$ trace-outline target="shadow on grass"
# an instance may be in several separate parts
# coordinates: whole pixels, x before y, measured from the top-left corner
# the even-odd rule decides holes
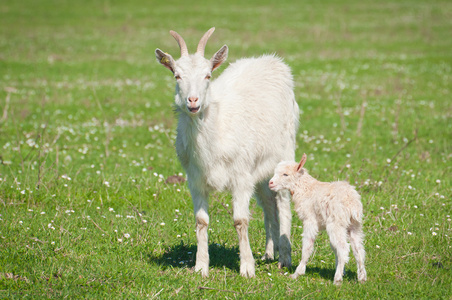
[[[309,267],[309,264],[306,268],[306,274],[303,276],[318,276],[326,280],[334,281],[334,277],[336,270],[335,268],[324,267]],[[353,271],[346,268],[345,274],[343,277],[343,281],[354,282],[352,281],[357,281],[357,273]],[[291,269],[293,268],[292,272],[294,272],[296,268],[294,265]]]
[[[167,267],[180,268],[184,268],[186,267],[191,268],[195,266],[196,256],[197,245],[187,245],[182,243],[172,246],[161,255],[157,255],[149,254],[149,260],[150,262],[164,267],[165,270]],[[209,267],[217,267],[221,268],[225,267],[234,271],[239,272],[239,252],[238,247],[225,247],[224,245],[214,244],[209,244],[209,252],[210,262]]]

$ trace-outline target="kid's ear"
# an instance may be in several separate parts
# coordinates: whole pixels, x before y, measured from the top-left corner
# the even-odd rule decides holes
[[[228,49],[227,45],[224,45],[223,47],[214,54],[210,61],[211,61],[212,65],[212,70],[210,71],[213,71],[219,67],[227,58],[228,54]]]
[[[306,162],[307,158],[306,154],[304,153],[299,164],[297,168],[297,172],[300,172],[301,171],[303,167]]]
[[[156,57],[160,64],[161,64],[167,68],[174,73],[174,60],[170,54],[166,53],[161,50],[157,48],[155,51],[155,53]]]

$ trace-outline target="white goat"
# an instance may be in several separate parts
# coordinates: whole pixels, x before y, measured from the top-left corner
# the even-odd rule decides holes
[[[358,280],[362,282],[366,281],[367,277],[364,265],[365,253],[363,245],[362,219],[363,209],[360,196],[354,188],[346,182],[321,182],[313,178],[303,167],[306,161],[306,154],[304,154],[300,163],[284,161],[278,164],[275,170],[275,174],[269,183],[269,187],[274,191],[285,189],[290,190],[297,214],[303,221],[303,236],[302,259],[295,272],[291,277],[295,279],[300,275],[305,274],[306,266],[308,260],[313,251],[315,238],[320,230],[326,230],[330,239],[330,244],[336,256],[336,271],[333,282],[338,285],[342,282],[342,276],[345,265],[348,261],[350,247],[346,240],[348,235],[358,267]]]
[[[264,211],[266,234],[266,249],[263,259],[273,259],[275,251],[279,250],[279,266],[291,266],[290,229],[291,225],[290,198],[288,191],[275,193],[268,188],[268,182],[278,161],[294,158],[295,136],[298,125],[299,109],[294,97],[292,76],[289,67],[275,56],[263,56],[259,58],[242,59],[232,64],[215,80],[210,80],[212,71],[218,68],[227,58],[228,48],[225,44],[210,60],[204,58],[205,45],[215,28],[211,28],[201,39],[195,54],[189,55],[186,44],[182,37],[174,31],[169,31],[178,43],[181,51],[181,58],[176,61],[168,54],[156,49],[155,54],[159,62],[173,72],[176,82],[175,103],[178,120],[176,146],[177,155],[187,174],[189,187],[192,197],[196,221],[197,249],[195,271],[201,270],[202,276],[207,276],[209,263],[207,228],[209,223],[208,206],[208,192],[227,190],[232,193],[234,225],[238,234],[240,254],[240,272],[242,276],[251,277],[255,275],[254,260],[248,240],[249,208],[250,198],[254,193]]]

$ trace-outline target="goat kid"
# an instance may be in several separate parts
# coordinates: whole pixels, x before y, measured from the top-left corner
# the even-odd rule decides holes
[[[358,267],[358,279],[361,283],[367,280],[366,270],[364,266],[365,252],[363,245],[362,221],[363,209],[360,197],[355,188],[346,182],[321,182],[313,178],[303,167],[307,159],[305,153],[299,163],[284,161],[279,163],[275,170],[275,174],[269,183],[269,187],[274,191],[286,189],[290,190],[296,211],[303,223],[303,235],[302,258],[300,263],[295,272],[291,277],[295,279],[300,275],[305,274],[307,262],[314,249],[314,242],[319,230],[326,230],[330,239],[330,244],[336,256],[336,271],[333,282],[337,285],[342,283],[343,270],[349,258],[350,245],[346,242],[348,236]]]

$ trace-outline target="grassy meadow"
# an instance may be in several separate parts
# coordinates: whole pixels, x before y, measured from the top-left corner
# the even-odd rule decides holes
[[[452,181],[452,1],[396,1],[226,1],[133,1],[2,0],[0,4],[0,298],[110,298],[165,299],[169,298],[212,299],[352,298],[369,299],[452,299]],[[352,255],[341,287],[333,286],[334,258],[325,232],[319,236],[305,276],[293,281],[286,275],[293,273],[301,258],[302,222],[294,215],[292,231],[293,267],[279,270],[276,262],[259,261],[265,249],[265,233],[262,209],[253,200],[249,235],[256,264],[256,278],[249,279],[240,277],[237,237],[233,224],[231,198],[227,193],[211,194],[209,235],[210,277],[204,278],[192,271],[196,250],[195,224],[188,184],[167,182],[171,176],[186,177],[174,150],[176,118],[173,112],[174,80],[171,73],[155,61],[154,51],[157,47],[179,58],[179,48],[168,30],[176,30],[186,39],[190,52],[194,50],[202,34],[212,26],[217,28],[206,47],[206,56],[212,56],[224,43],[229,46],[229,62],[245,56],[277,53],[293,70],[296,97],[301,109],[297,156],[308,153],[307,170],[321,181],[348,180],[358,188],[364,204],[368,283],[357,284],[355,260]],[[214,73],[214,77],[224,70],[224,66]]]

